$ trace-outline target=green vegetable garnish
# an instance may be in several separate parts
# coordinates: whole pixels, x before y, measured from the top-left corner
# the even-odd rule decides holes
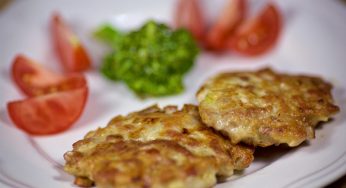
[[[109,25],[101,26],[95,33],[96,38],[106,43],[113,49],[112,53],[107,55],[104,59],[101,71],[105,76],[113,80],[123,80],[137,95],[144,96],[161,96],[175,94],[182,92],[184,88],[183,83],[183,75],[191,68],[198,53],[199,49],[191,34],[187,30],[181,29],[173,30],[163,24],[157,23],[153,21],[147,21],[140,29],[126,33],[121,33],[116,29]]]

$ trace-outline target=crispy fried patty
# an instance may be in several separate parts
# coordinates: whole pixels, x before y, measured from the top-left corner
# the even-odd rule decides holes
[[[224,178],[232,175],[234,169],[239,170],[243,169],[249,166],[253,159],[253,148],[245,146],[232,144],[227,138],[225,138],[201,122],[197,107],[192,105],[185,105],[182,110],[178,110],[176,106],[168,106],[163,109],[161,109],[155,105],[141,111],[132,113],[126,116],[118,116],[112,119],[107,126],[88,133],[83,139],[73,144],[73,151],[65,153],[65,158],[66,162],[65,169],[66,171],[76,176],[76,183],[84,186],[93,182],[102,187],[111,185],[116,187],[121,186],[146,187],[209,187],[215,183],[215,176]],[[136,165],[137,172],[132,175],[123,161],[133,160],[137,161],[140,165]],[[145,154],[143,147],[148,144],[161,152]],[[117,149],[120,143],[125,144],[124,149]],[[160,140],[158,147],[156,141]],[[164,171],[166,166],[167,172]],[[164,162],[171,161],[172,163]],[[179,175],[179,168],[181,172]]]
[[[95,146],[80,152],[76,151],[65,153],[66,165],[65,170],[77,176],[75,183],[81,186],[88,186],[93,185],[93,180],[98,187],[134,188],[151,187],[170,187],[174,188],[193,187],[197,188],[204,187],[212,187],[216,182],[216,166],[215,161],[210,157],[203,157],[197,156],[175,142],[167,140],[156,140],[147,142],[124,140],[120,137],[114,136],[108,136],[106,140],[100,142]]]
[[[298,75],[278,74],[269,69],[263,69],[255,72],[232,72],[220,74],[208,80],[200,89],[197,93],[197,97],[199,104],[199,111],[203,122],[229,136],[230,140],[235,144],[241,141],[256,146],[267,146],[285,143],[292,147],[301,144],[304,140],[314,138],[314,128],[319,121],[327,121],[331,116],[339,111],[338,107],[334,105],[331,93],[332,85],[317,77]]]

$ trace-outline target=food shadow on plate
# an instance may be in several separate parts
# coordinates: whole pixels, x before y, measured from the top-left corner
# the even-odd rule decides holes
[[[58,173],[59,174],[53,177],[54,179],[55,180],[63,182],[69,182],[69,183],[73,182],[75,178],[73,178],[75,177],[67,173],[62,169],[61,168],[60,166],[54,166],[54,168]]]
[[[254,155],[254,162],[263,163],[267,164],[268,165],[274,162],[280,158],[284,156],[284,155],[294,151],[299,148],[309,146],[309,144],[308,142],[304,142],[297,147],[290,147],[286,144],[282,144],[277,146],[261,147],[256,147]]]
[[[0,74],[1,72],[0,77],[1,75],[1,80],[4,82],[8,81],[12,82],[11,75],[10,74],[10,70],[6,69],[1,69]]]
[[[285,7],[281,6],[280,5],[280,9],[282,14],[282,18],[285,25],[283,26],[287,27],[287,25],[289,25],[294,20],[296,16],[299,12],[296,7],[284,6]]]
[[[334,117],[333,122],[339,126],[344,122],[345,122],[346,118],[346,92],[345,88],[337,87],[336,86],[333,90],[333,95],[335,102],[336,105],[339,106],[340,110],[338,114],[337,113],[337,118],[335,118]]]
[[[234,175],[229,178],[226,180],[222,180],[217,183],[223,183],[235,181],[243,178],[259,171],[265,168],[276,161],[288,154],[293,152],[298,149],[302,147],[305,147],[309,145],[306,141],[299,146],[300,147],[294,147],[294,148],[287,146],[289,145],[282,144],[278,146],[260,147],[256,147],[254,155],[254,160],[253,162],[247,169],[239,171],[234,171]]]
[[[308,151],[312,153],[324,149],[332,144],[331,138],[333,137],[333,133],[337,132],[338,127],[343,126],[344,126],[346,119],[346,111],[345,107],[346,101],[346,93],[344,88],[336,87],[335,87],[333,91],[333,95],[335,103],[340,109],[340,110],[334,117],[330,119],[326,122],[319,122],[315,128],[315,138],[310,141],[315,143],[310,143],[316,147],[314,147],[307,150]]]
[[[10,119],[9,115],[6,109],[4,108],[5,109],[1,109],[0,112],[0,122],[1,122],[5,125],[11,127],[13,127],[14,126],[11,120]]]
[[[314,147],[306,151],[309,151],[314,152],[322,149],[322,150],[330,145],[331,132],[334,132],[335,130],[334,126],[336,126],[341,123],[337,122],[340,120],[338,119],[332,118],[325,122],[320,122],[316,125],[315,130],[315,138],[312,139],[308,141],[305,141],[309,144],[314,145],[318,145],[318,147]],[[328,126],[328,131],[326,131],[327,127],[325,126]],[[309,143],[311,142],[319,142],[317,143]],[[329,124],[333,124],[334,125],[329,125]]]

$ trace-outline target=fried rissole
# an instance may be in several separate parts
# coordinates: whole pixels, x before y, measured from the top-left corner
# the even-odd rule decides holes
[[[234,72],[222,73],[206,81],[197,93],[197,99],[199,103],[199,111],[203,122],[228,136],[232,143],[244,142],[256,146],[264,146],[277,145],[285,143],[292,147],[297,146],[305,140],[314,138],[314,129],[317,124],[322,121],[326,121],[333,115],[340,110],[333,102],[331,91],[332,85],[317,77],[301,75],[278,74],[268,68],[257,71]]]
[[[196,106],[190,105],[186,105],[179,111],[176,106],[168,106],[162,109],[157,106],[152,106],[141,111],[135,112],[125,116],[118,116],[112,119],[107,126],[90,132],[81,140],[73,144],[73,150],[65,154],[66,163],[65,168],[67,172],[76,176],[76,183],[84,186],[94,182],[99,187],[119,187],[123,186],[136,187],[148,186],[153,187],[210,187],[216,183],[216,177],[226,178],[232,175],[234,169],[239,170],[243,169],[249,166],[253,159],[253,148],[247,146],[231,144],[228,140],[213,130],[202,123]],[[123,162],[133,160],[137,161],[133,166],[134,175],[130,173],[131,163]],[[149,154],[144,148],[149,145],[159,151],[148,152]],[[164,171],[166,166],[167,172]],[[166,176],[169,176],[168,181]]]

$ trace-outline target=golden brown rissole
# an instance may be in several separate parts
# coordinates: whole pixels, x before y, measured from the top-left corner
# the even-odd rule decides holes
[[[118,188],[137,187],[195,187],[212,187],[216,182],[215,172],[216,174],[215,161],[210,157],[200,157],[193,154],[189,151],[175,142],[167,140],[157,140],[146,142],[126,140],[126,141],[119,137],[108,136],[106,141],[98,143],[97,146],[88,149],[88,154],[84,153],[70,152],[65,155],[66,163],[65,170],[77,176],[75,183],[81,186],[90,186],[94,181],[98,187],[114,187]]]
[[[216,177],[226,178],[232,175],[234,170],[241,170],[249,166],[253,159],[253,147],[231,144],[230,141],[202,123],[196,106],[186,105],[179,111],[176,106],[168,106],[162,109],[156,106],[152,106],[141,111],[135,112],[125,116],[118,116],[111,120],[107,126],[90,132],[81,140],[73,144],[73,150],[65,154],[66,165],[65,170],[76,177],[76,183],[85,186],[94,182],[99,187],[212,187],[216,182]]]
[[[197,93],[197,97],[199,104],[199,111],[203,122],[209,126],[229,136],[229,138],[234,144],[242,142],[256,146],[264,146],[277,145],[285,143],[292,147],[300,144],[307,139],[314,139],[314,129],[317,124],[322,121],[326,121],[340,109],[333,102],[331,91],[332,85],[317,77],[301,75],[278,74],[269,69],[263,69],[258,71],[236,72],[222,73],[206,81]]]

